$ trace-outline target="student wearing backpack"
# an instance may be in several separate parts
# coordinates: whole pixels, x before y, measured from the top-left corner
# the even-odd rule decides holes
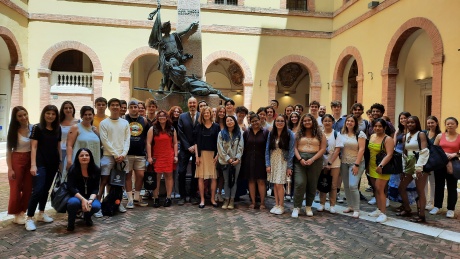
[[[100,176],[100,170],[94,161],[95,161],[91,151],[86,148],[81,148],[76,153],[75,159],[72,166],[71,166],[67,175],[67,181],[68,191],[71,196],[67,203],[68,220],[67,231],[74,231],[76,216],[78,211],[82,211],[84,216],[84,220],[87,226],[93,226],[93,221],[90,217],[101,209],[101,204],[99,200],[97,200],[97,194],[99,190]]]
[[[324,134],[326,138],[327,142],[327,146],[325,154],[323,156],[323,170],[331,174],[332,180],[331,189],[329,193],[330,209],[329,208],[330,213],[337,213],[334,207],[336,203],[337,189],[339,182],[339,176],[340,172],[341,160],[339,156],[340,151],[343,146],[342,138],[339,132],[333,129],[334,120],[333,116],[329,114],[325,114],[322,118],[322,122],[324,129]],[[326,193],[320,192],[320,205],[317,210],[322,211],[325,209]]]
[[[411,212],[407,188],[411,182],[415,181],[416,190],[418,195],[417,202],[418,216],[410,220],[413,222],[426,222],[425,217],[425,212],[426,198],[424,190],[427,180],[429,172],[423,172],[423,167],[429,159],[429,153],[426,133],[421,131],[421,125],[417,116],[408,116],[406,124],[407,132],[403,139],[404,143],[404,150],[403,163],[404,173],[402,174],[401,181],[399,184],[399,193],[402,199],[403,209],[395,215],[406,217],[411,216]]]
[[[359,218],[360,202],[360,198],[358,186],[365,168],[364,161],[364,152],[366,141],[366,135],[363,131],[359,131],[357,118],[352,115],[348,115],[341,133],[343,145],[341,165],[340,169],[348,204],[348,208],[342,212],[349,213],[353,212],[353,218]]]

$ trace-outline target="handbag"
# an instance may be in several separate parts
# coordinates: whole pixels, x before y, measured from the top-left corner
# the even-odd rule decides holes
[[[144,174],[143,182],[144,184],[144,188],[147,190],[155,190],[157,186],[157,176],[155,172],[154,173],[154,169],[153,165],[149,164],[147,167],[147,169]]]
[[[119,163],[116,163],[114,167],[111,169],[110,174],[110,185],[116,186],[120,186],[124,187],[125,186],[126,172],[125,173],[126,162],[123,161]]]
[[[65,179],[61,180],[61,173],[62,172],[58,171],[55,177],[54,184],[51,195],[51,204],[54,209],[59,213],[66,213],[67,205],[67,203],[71,196],[68,191],[67,185],[66,181],[67,177],[66,175]]]
[[[318,180],[317,187],[318,191],[322,192],[323,193],[327,193],[331,191],[332,181],[332,175],[329,173],[327,173],[328,170],[323,169],[320,174]]]
[[[402,154],[395,152],[394,151],[393,156],[389,162],[382,168],[382,174],[399,174],[403,172],[402,161]],[[387,156],[385,146],[385,140],[388,136],[385,136],[381,144],[380,151],[376,156],[376,164],[379,165],[386,156]]]
[[[442,170],[446,166],[449,161],[449,160],[442,147],[435,145],[433,145],[430,141],[426,141],[429,143],[427,143],[429,151],[429,157],[427,162],[423,167],[423,171],[425,172],[429,172]],[[421,150],[421,145],[420,136],[419,138],[420,131],[417,136],[417,140],[419,144],[419,150]]]

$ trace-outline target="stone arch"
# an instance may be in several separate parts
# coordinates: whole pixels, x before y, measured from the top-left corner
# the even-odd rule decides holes
[[[159,54],[157,50],[153,49],[148,46],[143,46],[145,47],[140,47],[130,52],[123,62],[119,76],[120,86],[121,93],[120,94],[121,99],[128,100],[130,99],[130,81],[131,77],[130,68],[133,62],[138,58],[151,54],[156,55],[158,56]]]
[[[227,59],[231,60],[240,65],[243,71],[244,75],[243,88],[244,86],[244,106],[250,110],[251,110],[252,106],[253,86],[253,76],[250,68],[248,64],[245,59],[238,54],[234,52],[230,51],[221,50],[212,53],[206,57],[203,61],[203,71],[207,72],[206,71],[210,64],[214,61],[220,59]],[[204,76],[202,80],[207,80]]]
[[[343,75],[345,71],[345,67],[350,58],[354,58],[356,60],[358,68],[358,75],[356,78],[358,85],[358,99],[357,97],[358,102],[362,103],[363,99],[363,82],[364,78],[363,63],[361,55],[357,48],[353,46],[348,46],[343,50],[338,59],[335,68],[333,76],[333,80],[331,85],[332,87],[332,100],[337,100],[342,101],[342,92],[344,83],[343,82]]]
[[[11,102],[10,107],[14,107],[23,104],[23,84],[22,86],[23,78],[23,73],[25,69],[22,62],[22,56],[18,41],[12,32],[6,27],[0,26],[0,36],[5,42],[7,46],[10,56],[11,63],[9,68],[11,72]]]
[[[307,58],[303,56],[297,55],[290,55],[282,58],[275,63],[270,72],[268,85],[269,91],[269,100],[275,99],[277,82],[276,78],[279,70],[286,64],[291,62],[298,63],[304,65],[307,69],[309,73],[310,77],[310,96],[311,100],[315,100],[320,101],[321,95],[321,80],[319,71],[317,67],[314,62]]]
[[[432,115],[438,116],[440,119],[441,111],[442,83],[442,75],[444,56],[442,38],[437,28],[433,22],[426,18],[420,17],[415,17],[402,24],[395,33],[389,43],[385,55],[382,73],[382,102],[386,107],[387,114],[393,121],[395,116],[396,94],[396,78],[399,72],[397,65],[400,53],[403,46],[407,39],[416,31],[420,29],[424,30],[430,38],[433,50],[433,57],[431,62],[433,66],[432,91]]]
[[[94,70],[92,73],[93,79],[93,90],[92,99],[94,99],[94,96],[102,96],[102,86],[103,72],[100,60],[96,53],[88,46],[80,42],[76,41],[62,41],[52,46],[47,50],[43,56],[40,64],[40,68],[38,69],[40,82],[40,97],[41,95],[40,107],[42,108],[48,104],[50,100],[50,78],[51,72],[50,68],[55,58],[60,54],[68,50],[76,50],[80,51],[84,53],[88,56],[92,63]]]

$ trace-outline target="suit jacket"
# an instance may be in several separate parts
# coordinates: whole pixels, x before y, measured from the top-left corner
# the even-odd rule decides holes
[[[199,123],[198,120],[200,113],[196,111],[195,118],[195,122],[193,125],[191,117],[190,112],[186,112],[181,114],[178,121],[178,135],[180,140],[181,150],[186,150],[192,146],[196,144],[197,137],[196,135],[196,131],[198,128]]]

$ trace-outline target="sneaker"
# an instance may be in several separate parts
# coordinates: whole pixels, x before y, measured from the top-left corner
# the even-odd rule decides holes
[[[14,216],[13,223],[21,225],[24,225],[26,223],[25,218],[23,214],[17,214]]]
[[[321,212],[324,211],[324,205],[320,204],[317,209],[317,211]]]
[[[378,209],[375,210],[375,211],[368,213],[368,216],[373,217],[378,217],[381,213],[382,212]]]
[[[123,191],[123,200],[128,200],[128,197],[126,191]]]
[[[126,206],[127,209],[134,209],[134,202],[132,201],[130,202],[128,202]]]
[[[305,209],[306,215],[311,217],[312,215],[313,217],[313,213],[311,207],[307,206]]]
[[[369,202],[368,200],[368,204],[373,205],[377,204],[376,203],[376,200],[374,196]]]
[[[389,198],[386,198],[386,207],[389,207],[390,203],[390,202]]]
[[[329,192],[326,197],[326,201],[329,201]]]
[[[298,218],[300,209],[298,208],[294,208],[291,214],[291,217],[294,218]]]
[[[338,193],[337,196],[337,202],[339,203],[343,203],[344,201],[343,197],[340,196],[340,193]]]
[[[429,212],[431,215],[435,215],[438,214],[440,209],[436,207],[435,207]]]
[[[314,199],[315,202],[320,202],[320,200],[319,193],[317,192]]]
[[[270,211],[270,213],[274,214],[278,207],[276,204]]]
[[[333,206],[331,206],[329,212],[333,214],[337,213],[336,212],[335,207]]]
[[[278,206],[278,207],[274,212],[274,214],[278,215],[282,215],[284,212],[284,207]]]
[[[373,192],[373,190],[372,186],[368,186],[365,190],[367,192]]]
[[[46,213],[39,213],[37,217],[36,218],[37,221],[42,222],[50,223],[54,221],[53,218],[49,217]]]
[[[121,203],[120,202],[119,209],[118,207],[119,212],[124,213],[127,211]]]
[[[380,213],[380,214],[376,220],[377,223],[382,223],[387,221],[387,217],[384,213]]]
[[[306,200],[303,200],[302,205],[302,206],[306,206]]]
[[[94,215],[96,218],[100,218],[103,217],[102,210],[99,210],[99,211],[94,214]]]
[[[433,209],[434,207],[434,205],[430,202],[429,201],[426,205],[425,210],[429,210],[429,211]]]
[[[159,208],[160,207],[160,203],[159,198],[153,198],[153,205],[151,205],[155,208]]]
[[[454,218],[454,211],[452,210],[448,210],[446,214],[446,217],[449,218]]]
[[[143,200],[137,201],[139,200],[134,200],[134,204],[139,206],[144,207],[148,206],[148,202],[147,202]]]
[[[33,219],[27,219],[25,223],[25,226],[26,230],[31,231],[37,230],[36,229],[36,227]]]

